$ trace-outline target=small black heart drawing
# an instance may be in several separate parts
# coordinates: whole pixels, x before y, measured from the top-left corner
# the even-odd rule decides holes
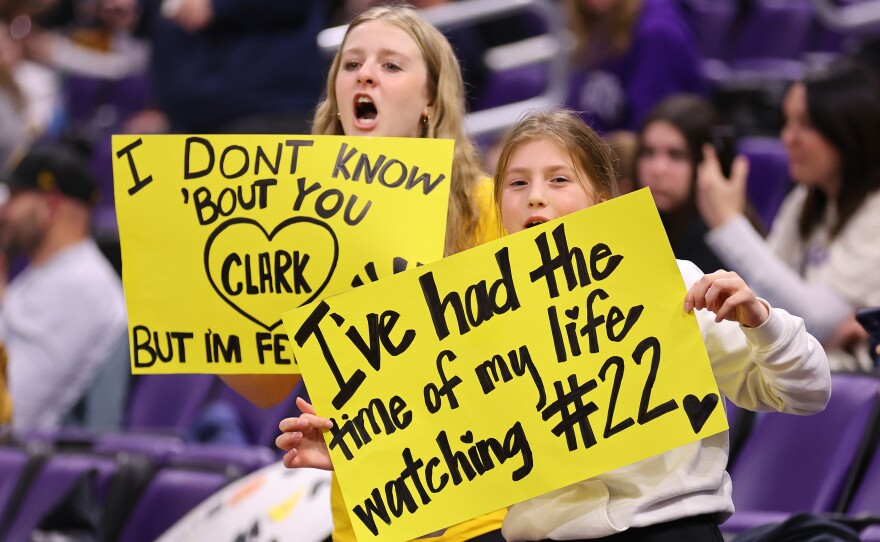
[[[308,303],[318,297],[330,281],[338,261],[339,249],[337,237],[331,228],[323,222],[310,217],[292,217],[281,222],[270,233],[257,221],[247,218],[233,218],[223,223],[213,231],[206,241],[204,260],[207,277],[217,294],[228,304],[242,315],[270,332],[281,324],[280,315],[286,311]],[[239,236],[244,226],[257,235],[252,244],[264,243],[271,247],[281,244],[286,251],[320,243],[323,253],[333,252],[320,264],[314,260],[317,254],[311,253],[311,268],[321,265],[319,276],[322,281],[319,285],[311,284],[311,291],[294,294],[287,294],[275,297],[271,303],[263,303],[259,306],[245,296],[232,298],[219,287],[215,275],[219,274],[216,265],[212,266],[212,248],[223,257],[229,253],[231,239],[217,242],[222,233],[229,231],[232,226]],[[261,296],[265,302],[266,296]]]
[[[568,319],[574,320],[578,317],[579,311],[579,306],[576,306],[571,309],[568,309],[564,311],[566,315],[570,318]]]
[[[699,433],[707,420],[716,407],[719,401],[718,395],[714,393],[710,393],[701,400],[694,395],[690,394],[683,399],[683,406],[695,434]]]

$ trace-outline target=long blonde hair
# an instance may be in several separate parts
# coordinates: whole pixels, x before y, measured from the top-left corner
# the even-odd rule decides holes
[[[349,25],[342,43],[330,67],[325,95],[317,109],[312,130],[312,134],[338,135],[344,134],[340,121],[335,86],[345,42],[353,29],[364,23],[379,20],[393,24],[408,33],[419,47],[427,67],[429,96],[433,107],[432,115],[425,120],[422,137],[454,139],[454,149],[445,248],[445,254],[449,255],[475,246],[479,221],[479,208],[474,196],[478,180],[483,174],[479,157],[464,128],[465,100],[464,86],[459,64],[447,39],[434,27],[421,18],[413,8],[400,3],[368,9],[353,19]]]
[[[557,144],[568,153],[576,172],[585,174],[585,179],[578,177],[578,181],[584,189],[599,201],[609,200],[619,195],[614,165],[614,156],[610,147],[599,135],[583,122],[577,114],[570,110],[565,109],[549,112],[537,111],[529,114],[512,127],[503,140],[494,179],[494,199],[500,223],[501,214],[500,210],[505,171],[515,150],[525,143],[546,138]]]
[[[581,0],[564,0],[564,8],[569,27],[575,38],[574,62],[593,67],[610,57],[620,56],[628,50],[631,44],[633,28],[641,12],[643,0],[617,0],[608,13],[599,15],[583,7]]]

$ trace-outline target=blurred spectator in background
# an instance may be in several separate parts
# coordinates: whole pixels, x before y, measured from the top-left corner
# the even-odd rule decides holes
[[[864,331],[853,318],[856,308],[880,305],[880,251],[876,240],[880,229],[880,89],[871,73],[859,65],[845,60],[809,74],[789,89],[783,105],[785,121],[781,136],[788,156],[790,175],[797,185],[782,204],[766,243],[742,215],[745,193],[745,168],[734,169],[731,179],[725,179],[710,148],[699,172],[697,205],[710,230],[706,240],[727,266],[741,274],[755,291],[771,303],[803,317],[809,331],[824,343],[833,370],[873,370]]]
[[[126,333],[126,317],[122,286],[119,278],[89,235],[90,209],[96,194],[95,182],[78,156],[61,148],[31,150],[5,179],[8,199],[0,209],[0,243],[5,254],[23,253],[29,258],[29,265],[7,285],[5,278],[1,281],[0,337],[9,352],[9,386],[14,406],[14,430],[57,428]]]
[[[721,261],[706,244],[703,238],[708,229],[696,208],[696,184],[697,166],[703,159],[702,146],[711,143],[711,131],[716,122],[716,115],[711,105],[699,97],[691,95],[675,95],[660,102],[649,114],[638,136],[636,182],[639,187],[649,187],[676,258],[690,260],[707,273],[723,268]]]
[[[155,100],[159,110],[166,116],[169,130],[181,133],[308,133],[311,115],[321,95],[323,79],[328,63],[320,54],[316,40],[317,34],[328,25],[329,2],[325,0],[295,1],[261,0],[141,0],[143,30],[152,47],[151,70]]]
[[[81,17],[82,21],[61,31],[34,27],[23,40],[24,48],[28,58],[46,65],[67,75],[75,75],[103,79],[116,80],[146,72],[149,58],[149,46],[148,41],[135,37],[132,33],[139,19],[139,6],[126,0],[97,0],[94,12]]]
[[[654,107],[648,115],[638,135],[638,142],[635,180],[637,187],[649,187],[659,212],[676,258],[690,260],[707,274],[725,267],[703,238],[709,229],[697,210],[697,169],[703,158],[703,146],[713,142],[712,133],[718,122],[718,116],[710,102],[696,95],[680,94],[666,98]],[[759,228],[755,213],[747,207],[746,214],[752,224]]]
[[[107,219],[107,209],[113,207],[111,135],[124,131],[123,126],[133,114],[143,111],[149,104],[149,81],[147,75],[150,44],[144,39],[136,38],[132,33],[139,18],[138,6],[127,0],[79,0],[68,20],[58,20],[65,10],[59,5],[54,9],[33,14],[34,26],[21,40],[28,58],[58,72],[62,77],[61,93],[63,110],[57,121],[55,138],[76,149],[87,158],[101,189],[101,209],[96,212],[97,235],[103,239],[107,235],[117,236],[115,221]],[[42,27],[40,21],[54,26]]]
[[[33,139],[37,139],[47,134],[51,134],[61,109],[60,77],[52,70],[26,58],[22,39],[29,34],[31,27],[31,18],[23,15],[14,18],[11,22],[0,21],[0,60],[12,78],[19,90],[22,101],[25,132]]]
[[[569,94],[567,105],[580,112],[586,122],[601,133],[619,129],[636,130],[649,110],[662,98],[673,93],[703,93],[703,81],[701,69],[702,57],[696,40],[679,10],[677,2],[670,0],[563,0],[563,6],[569,26],[576,40]]]

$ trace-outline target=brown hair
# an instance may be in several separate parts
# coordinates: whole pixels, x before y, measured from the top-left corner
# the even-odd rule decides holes
[[[422,137],[454,139],[454,149],[446,235],[445,254],[449,255],[475,246],[479,221],[479,208],[474,196],[478,180],[484,175],[478,153],[465,132],[464,123],[465,105],[463,80],[458,62],[447,39],[434,27],[421,18],[413,8],[403,4],[393,4],[368,9],[353,19],[330,68],[324,97],[316,111],[312,133],[338,135],[345,133],[337,117],[338,109],[335,87],[341,56],[347,37],[354,28],[368,22],[380,20],[390,23],[402,29],[410,35],[421,51],[428,73],[428,93],[433,106],[433,114],[425,120]]]

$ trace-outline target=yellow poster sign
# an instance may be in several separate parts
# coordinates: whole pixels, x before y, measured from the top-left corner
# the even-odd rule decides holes
[[[201,136],[169,135],[161,136],[113,136],[115,194],[123,263],[123,281],[128,311],[132,369],[134,373],[275,373],[298,372],[281,324],[281,314],[303,304],[442,257],[453,145],[451,140],[404,138],[349,138],[337,136]]]
[[[405,273],[285,313],[283,319],[318,413],[335,421],[326,437],[358,540],[405,541],[726,430],[726,419],[695,316],[684,312],[685,287],[649,192],[642,190]]]

